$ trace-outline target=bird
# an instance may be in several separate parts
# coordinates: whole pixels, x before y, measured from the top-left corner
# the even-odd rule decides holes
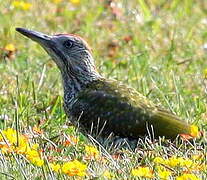
[[[101,136],[105,137],[111,133],[120,137],[133,138],[137,139],[148,134],[150,132],[152,132],[155,138],[164,137],[168,139],[174,139],[181,134],[190,134],[190,125],[186,122],[170,111],[158,106],[134,89],[116,80],[106,78],[100,74],[96,68],[91,49],[86,41],[78,35],[70,34],[63,34],[49,35],[33,30],[18,27],[16,30],[23,35],[41,45],[43,48],[51,57],[59,69],[61,74],[64,93],[63,101],[63,105],[65,112],[69,119],[75,126],[79,126],[86,133],[90,133],[92,128],[100,132]]]

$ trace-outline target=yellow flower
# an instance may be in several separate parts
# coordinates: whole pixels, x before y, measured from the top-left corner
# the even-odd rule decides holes
[[[18,154],[23,154],[27,152],[30,148],[28,143],[28,139],[26,137],[19,133],[17,137],[17,133],[16,130],[12,129],[13,128],[9,128],[7,129],[2,131],[2,135],[0,135],[0,141],[3,141],[4,141],[3,137],[5,137],[5,140],[6,140],[8,145],[5,145],[8,147],[0,147],[1,148],[5,148],[1,151],[5,153],[6,149],[8,153],[13,151]],[[2,143],[4,142],[0,142]]]
[[[169,176],[171,176],[172,172],[164,169],[162,170],[163,169],[158,169],[158,175],[160,179],[165,179],[165,180],[169,179]]]
[[[28,138],[21,134],[19,134],[18,137],[18,145],[21,146],[25,146],[29,145],[28,142]]]
[[[21,6],[21,1],[16,1],[18,0],[12,2],[12,4],[13,7],[17,7],[16,8]]]
[[[185,173],[187,174],[184,174],[176,178],[176,180],[199,180],[201,179],[195,176],[197,175],[193,174]]]
[[[27,156],[29,159],[34,158],[38,158],[39,157],[39,153],[35,150],[31,150],[27,152]]]
[[[30,162],[37,166],[42,166],[44,163],[43,159],[41,159],[38,151],[34,150],[31,150],[27,152],[26,157]]]
[[[40,167],[43,166],[44,162],[44,160],[39,158],[38,157],[34,163],[35,165]]]
[[[68,163],[63,164],[62,168],[62,172],[70,176],[84,176],[86,175],[86,171],[87,167],[86,165],[82,163],[77,160],[73,160],[75,161],[66,162]]]
[[[4,136],[7,142],[8,143],[1,142],[2,146],[0,146],[2,153],[9,153],[14,152],[18,154],[25,154],[27,159],[32,163],[37,166],[41,166],[44,164],[44,160],[40,158],[39,152],[37,150],[39,146],[38,144],[33,144],[31,149],[29,145],[28,139],[27,137],[19,133],[17,137],[17,131],[11,128],[9,128],[7,129],[2,131],[2,135],[0,135],[0,141],[1,141],[5,140],[3,138]]]
[[[36,150],[39,148],[39,144],[36,143],[32,145],[31,148],[31,149]]]
[[[165,161],[166,160],[160,157],[155,157],[153,161],[154,163],[159,164],[163,164]]]
[[[193,161],[189,159],[186,159],[182,161],[181,166],[184,166],[189,168],[190,167],[193,165]]]
[[[103,172],[105,173],[102,174],[102,176],[108,179],[110,179],[114,178],[114,175],[112,174],[107,170]]]
[[[173,156],[171,157],[167,160],[166,161],[166,165],[168,165],[172,167],[175,167],[179,165],[181,161],[181,159]]]
[[[19,9],[23,10],[27,11],[25,10],[30,10],[32,6],[32,5],[33,4],[22,1],[18,1],[16,0],[12,2],[12,6]]]
[[[25,10],[30,10],[32,6],[32,4],[30,3],[23,3],[22,5],[22,9]]]
[[[7,141],[8,140],[10,144],[16,144],[17,142],[17,134],[16,130],[15,130],[11,128],[6,129],[8,130],[3,130],[2,133],[5,137]],[[1,139],[3,138],[2,136]]]
[[[86,154],[91,157],[93,157],[97,159],[99,157],[100,153],[96,147],[92,146],[87,146],[86,144],[85,148]]]
[[[168,165],[172,167],[180,166],[184,166],[189,168],[190,167],[193,165],[193,161],[189,159],[185,159],[181,157],[176,157],[174,156],[172,157],[167,160],[166,160],[164,164]]]
[[[200,134],[199,131],[198,127],[195,125],[191,125],[190,130],[190,135],[193,137],[199,137]]]
[[[134,176],[142,177],[149,178],[153,178],[153,171],[149,169],[151,168],[148,167],[139,167],[135,169],[132,169],[131,174]]]
[[[10,52],[15,51],[15,46],[14,45],[10,43],[11,44],[7,44],[4,49],[7,51],[12,51]]]
[[[81,4],[80,3],[80,0],[69,0],[72,4],[77,5]]]
[[[54,171],[57,172],[60,170],[61,166],[58,164],[49,163],[50,168]]]
[[[24,143],[26,144],[22,144],[18,146],[15,148],[15,152],[18,154],[26,154],[29,150],[30,152],[30,148],[28,143]]]

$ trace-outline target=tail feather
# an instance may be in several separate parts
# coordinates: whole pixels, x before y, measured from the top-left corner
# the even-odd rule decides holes
[[[156,137],[159,136],[164,136],[167,138],[173,139],[177,137],[180,134],[190,134],[190,125],[186,123],[188,122],[183,121],[175,115],[167,111],[160,109],[158,109],[154,115],[154,118],[151,119],[154,119],[150,121],[150,124],[152,124],[154,129],[154,133]]]

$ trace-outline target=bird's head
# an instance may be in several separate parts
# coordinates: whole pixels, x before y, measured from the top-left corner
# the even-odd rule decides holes
[[[47,52],[52,58],[58,66],[60,70],[64,73],[65,72],[72,76],[88,76],[93,75],[93,73],[97,74],[94,62],[90,49],[88,45],[83,39],[78,36],[71,34],[67,34],[47,35],[40,32],[30,30],[23,28],[16,28],[16,30],[25,36],[35,41],[41,45]]]

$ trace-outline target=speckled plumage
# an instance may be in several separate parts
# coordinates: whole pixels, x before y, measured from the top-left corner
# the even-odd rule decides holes
[[[91,128],[93,121],[93,127],[98,126],[100,131],[103,127],[103,134],[107,135],[112,132],[117,135],[124,137],[131,137],[136,138],[147,134],[147,125],[150,130],[150,125],[153,125],[154,134],[157,138],[157,136],[165,136],[168,138],[175,138],[178,134],[183,133],[189,133],[189,129],[185,122],[181,120],[176,116],[171,113],[156,106],[142,95],[133,89],[120,83],[117,81],[100,78],[87,84],[77,95],[74,99],[73,105],[68,106],[65,102],[65,109],[68,116],[71,116],[72,121],[78,122],[76,121],[79,120],[80,125],[85,128],[89,132]]]
[[[21,28],[15,29],[22,34],[39,43],[49,54],[57,65],[61,72],[63,82],[64,94],[64,109],[73,124],[80,124],[81,128],[88,133],[93,129],[100,131],[103,136],[113,133],[120,136],[136,138],[145,135],[153,130],[155,137],[164,136],[173,139],[179,134],[188,134],[190,131],[190,126],[186,123],[170,112],[158,107],[148,100],[142,95],[135,90],[114,80],[105,79],[97,72],[91,52],[86,42],[78,36],[67,34],[60,34],[52,36],[46,35],[42,33]]]

